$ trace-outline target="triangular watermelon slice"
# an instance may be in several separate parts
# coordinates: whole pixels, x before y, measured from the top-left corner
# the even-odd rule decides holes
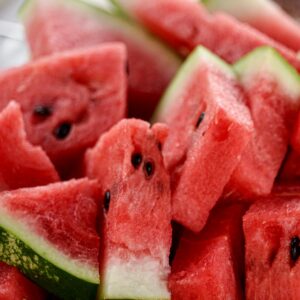
[[[94,145],[100,135],[125,116],[126,108],[126,95],[127,77],[125,69],[126,65],[126,54],[124,46],[120,44],[109,44],[81,51],[75,51],[52,56],[0,73],[0,109],[4,108],[12,99],[16,100],[21,106],[24,117],[26,131],[29,141],[35,145],[41,145],[60,172],[63,173],[69,168],[77,165],[86,148]]]
[[[77,0],[29,0],[23,10],[23,18],[30,46],[34,58],[70,49],[79,48],[100,44],[106,42],[113,42],[117,41],[125,44],[128,50],[129,94],[129,116],[149,119],[164,90],[180,65],[180,61],[174,53],[150,35],[119,15],[108,12],[98,7],[93,6]]]
[[[103,242],[100,291],[101,299],[170,299],[167,287],[167,280],[169,272],[169,252],[171,244],[171,218],[170,185],[169,175],[165,169],[160,148],[167,134],[165,126],[156,125],[151,128],[148,123],[133,119],[121,121],[102,137],[94,148],[87,153],[86,159],[87,175],[91,178],[97,178],[101,185],[105,216],[102,228]]]
[[[17,267],[29,278],[47,290],[63,299],[94,300],[99,282],[98,265],[99,238],[96,229],[96,220],[98,216],[98,203],[100,198],[98,186],[95,181],[90,181],[86,179],[52,184],[44,187],[28,188],[0,194],[0,260]]]
[[[173,219],[194,231],[200,231],[205,224],[210,211],[222,194],[223,189],[229,180],[232,173],[238,164],[242,153],[252,136],[253,126],[249,111],[243,102],[244,100],[234,73],[230,66],[203,47],[198,47],[189,57],[168,89],[159,106],[154,119],[168,124],[170,128],[170,133],[163,148],[165,160],[167,166],[172,175],[172,199]]]

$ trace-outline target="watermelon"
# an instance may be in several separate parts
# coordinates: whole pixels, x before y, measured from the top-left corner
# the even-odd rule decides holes
[[[14,191],[0,193],[0,259],[10,265],[18,267],[26,276],[50,292],[62,299],[78,299],[86,300],[95,298],[99,282],[98,267],[99,238],[96,229],[96,220],[98,216],[98,204],[100,195],[97,182],[83,179],[60,183],[56,183],[41,187],[19,189]]]
[[[238,74],[239,79],[244,89],[255,127],[255,135],[243,154],[242,158],[232,176],[229,184],[226,189],[231,193],[236,193],[246,198],[255,195],[265,195],[270,193],[275,179],[283,161],[287,150],[289,139],[289,129],[292,127],[300,105],[300,78],[296,70],[291,67],[274,49],[267,47],[259,47],[236,63],[234,68]]]
[[[163,149],[166,165],[172,176],[172,201],[173,219],[192,230],[197,232],[201,230],[205,224],[210,211],[217,202],[239,161],[242,153],[252,136],[253,126],[249,111],[243,102],[243,96],[240,90],[234,73],[230,66],[203,47],[197,47],[189,57],[168,89],[157,110],[154,120],[166,123],[170,128],[170,132]]]
[[[297,57],[296,53],[251,27],[236,20],[228,15],[221,13],[209,14],[205,8],[200,2],[193,0],[157,0],[153,1],[135,0],[112,0],[122,7],[125,12],[136,19],[148,29],[160,37],[177,50],[181,54],[185,55],[191,52],[197,45],[201,45],[209,49],[229,63],[233,63],[252,50],[263,45],[268,45],[275,48],[293,65],[300,71],[300,62]]]
[[[239,20],[248,24],[288,47],[296,51],[300,50],[300,24],[290,16],[276,3],[270,0],[258,0],[254,1],[242,0],[202,0],[210,12],[223,11],[230,14]]]
[[[288,152],[283,163],[281,167],[281,169],[278,175],[278,180],[281,182],[298,182],[300,178],[300,154],[291,148]]]
[[[56,55],[39,60],[20,67],[8,70],[0,74],[0,109],[4,108],[11,99],[15,99],[21,106],[24,117],[26,133],[29,140],[32,144],[42,146],[62,175],[66,169],[71,168],[79,162],[86,148],[94,145],[100,135],[125,116],[126,106],[126,55],[124,46],[120,44],[108,44],[87,50],[70,52]]]
[[[126,45],[128,50],[129,95],[129,100],[128,107],[130,116],[148,119],[151,115],[165,88],[175,73],[180,63],[180,59],[169,49],[147,33],[126,20],[118,14],[113,14],[94,6],[85,4],[81,1],[73,0],[58,0],[54,1],[42,0],[28,0],[27,4],[23,10],[23,18],[27,34],[33,57],[35,58],[69,49],[80,48],[107,42],[115,41],[122,42]]]
[[[171,244],[171,220],[170,181],[168,173],[164,167],[162,155],[160,149],[167,134],[165,126],[158,124],[152,127],[144,121],[132,119],[121,121],[108,132],[101,137],[96,146],[86,154],[86,172],[89,178],[98,178],[103,196],[105,217],[101,226],[102,230],[103,246],[100,265],[101,283],[99,292],[101,299],[169,299],[170,297],[167,287],[167,280],[169,272],[169,252]]]
[[[10,102],[6,108],[0,113],[0,166],[0,191],[14,189],[24,187],[30,187],[40,185],[45,185],[54,182],[59,181],[59,177],[54,167],[44,151],[39,147],[35,147],[28,142],[24,128],[24,124],[20,107],[16,102]]]
[[[244,229],[246,244],[246,289],[247,299],[299,299],[300,295],[299,282],[300,270],[298,261],[299,255],[299,241],[300,229],[299,224],[300,212],[299,199],[299,195],[281,196],[270,196],[262,201],[257,201],[250,209],[244,217]]]
[[[240,204],[231,204],[229,205],[216,207],[212,212],[205,227],[200,234],[193,234],[187,231],[183,232],[175,258],[172,267],[172,272],[169,283],[172,295],[172,299],[176,300],[229,299],[242,299],[243,271],[243,263],[244,257],[242,223],[242,216],[247,208]]]
[[[40,288],[33,283],[22,275],[15,267],[12,267],[4,263],[0,262],[0,299],[3,300],[46,300],[46,293]]]

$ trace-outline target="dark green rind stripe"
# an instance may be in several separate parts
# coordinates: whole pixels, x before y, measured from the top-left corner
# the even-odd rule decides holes
[[[1,227],[0,228],[0,260],[8,264],[16,267],[21,271],[29,278],[48,291],[62,299],[71,300],[94,300],[96,297],[98,285],[93,283],[88,282],[78,278],[68,273],[57,267],[39,255],[31,248],[18,238]]]

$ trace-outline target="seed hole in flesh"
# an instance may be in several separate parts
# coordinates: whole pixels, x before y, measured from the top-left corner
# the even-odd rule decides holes
[[[128,76],[130,73],[130,68],[129,63],[127,60],[125,67],[125,69]]]
[[[34,115],[40,117],[44,117],[44,118],[49,116],[52,115],[52,110],[49,106],[43,105],[37,105],[34,109]]]
[[[297,261],[300,255],[300,241],[298,237],[296,236],[291,239],[290,246],[290,256],[292,261],[295,262]]]
[[[141,164],[143,159],[141,154],[139,153],[134,153],[131,158],[131,162],[134,168],[137,169],[138,169]]]
[[[146,178],[146,179],[150,179],[153,174],[154,174],[154,163],[151,161],[147,161],[144,163],[144,167],[143,167]]]
[[[161,142],[157,142],[157,146],[159,151],[162,151],[162,143]]]
[[[198,128],[200,124],[201,124],[204,119],[205,115],[205,112],[202,112],[199,117],[196,124],[196,128]]]
[[[104,195],[104,201],[103,205],[104,205],[105,212],[108,212],[110,204],[111,195],[109,190],[107,190]]]
[[[60,140],[65,139],[69,134],[72,128],[72,125],[70,124],[71,123],[66,122],[62,123],[55,128],[54,133],[55,137]]]

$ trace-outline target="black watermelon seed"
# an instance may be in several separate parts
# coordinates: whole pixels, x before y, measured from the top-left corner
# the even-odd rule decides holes
[[[54,134],[56,138],[61,140],[66,138],[69,134],[71,130],[72,126],[71,124],[66,122],[67,123],[62,123],[54,130]]]
[[[105,211],[108,212],[110,204],[111,195],[109,190],[107,190],[104,195],[104,203],[103,203]]]
[[[131,162],[135,169],[138,169],[142,162],[142,158],[143,159],[141,154],[139,153],[134,153],[131,158]]]
[[[291,258],[293,261],[297,261],[298,257],[299,259],[300,253],[300,241],[298,237],[293,237],[290,244],[290,254]]]
[[[48,106],[41,105],[37,105],[34,109],[34,115],[41,117],[47,117],[51,115],[52,113],[52,109]]]
[[[150,161],[146,161],[143,168],[144,170],[145,175],[148,180],[153,174],[154,172],[154,166],[153,162]]]
[[[205,112],[202,112],[199,117],[196,124],[196,128],[198,128],[200,124],[201,124],[204,119],[205,115]]]

